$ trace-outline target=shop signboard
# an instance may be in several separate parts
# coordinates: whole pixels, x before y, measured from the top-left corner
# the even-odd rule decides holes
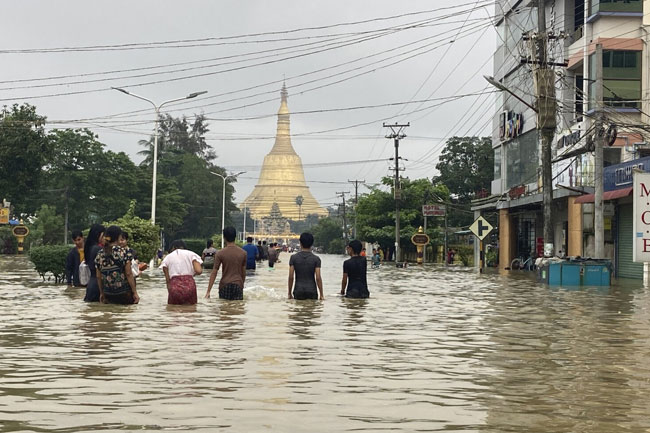
[[[446,206],[444,205],[423,205],[422,210],[423,217],[424,216],[445,216],[446,210]]]
[[[1,208],[0,209],[0,224],[8,224],[9,222],[9,208],[3,208],[5,207]]]
[[[633,175],[634,180],[633,193],[633,262],[650,262],[650,173],[638,172]]]

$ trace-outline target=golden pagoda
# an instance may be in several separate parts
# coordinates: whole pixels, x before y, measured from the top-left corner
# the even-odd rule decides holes
[[[270,216],[275,203],[280,211],[282,217],[293,220],[299,220],[310,214],[317,214],[321,216],[328,216],[327,210],[320,206],[309,190],[305,181],[301,158],[297,154],[292,146],[290,134],[290,114],[287,103],[288,92],[284,84],[281,91],[281,104],[278,112],[277,131],[274,146],[265,157],[258,182],[251,194],[243,201],[242,206],[248,209],[253,219],[260,219]]]

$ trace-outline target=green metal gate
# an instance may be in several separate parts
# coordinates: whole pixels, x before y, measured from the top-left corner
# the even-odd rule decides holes
[[[622,205],[618,207],[617,220],[618,220],[617,229],[617,257],[616,276],[620,278],[624,278],[643,279],[643,263],[632,262],[633,254],[633,205]]]

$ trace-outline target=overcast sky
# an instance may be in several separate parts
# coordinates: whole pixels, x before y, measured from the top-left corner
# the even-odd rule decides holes
[[[150,104],[110,89],[111,85],[124,88],[158,102],[205,90],[209,93],[180,105],[170,105],[162,110],[175,116],[205,113],[210,119],[209,141],[218,155],[217,163],[231,170],[247,170],[237,184],[236,201],[242,201],[255,185],[261,163],[273,144],[282,78],[286,78],[294,146],[305,165],[305,174],[313,194],[324,206],[334,204],[336,191],[353,191],[350,185],[327,183],[361,178],[373,184],[389,172],[390,161],[330,165],[343,161],[364,161],[390,158],[394,151],[381,122],[411,122],[399,150],[410,178],[431,177],[445,138],[454,135],[490,134],[494,95],[470,96],[452,100],[452,96],[484,92],[486,84],[481,75],[491,75],[496,36],[488,15],[494,11],[488,0],[330,1],[235,0],[231,1],[24,1],[4,2],[0,24],[0,105],[29,102],[52,122],[47,128],[90,127],[111,150],[127,152],[135,162],[140,162],[138,141],[152,133],[154,116]],[[51,52],[38,49],[76,48]],[[78,50],[90,46],[104,46],[100,49]],[[400,106],[395,103],[429,100]]]

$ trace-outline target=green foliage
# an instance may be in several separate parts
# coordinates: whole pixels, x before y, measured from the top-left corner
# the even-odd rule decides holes
[[[346,247],[345,240],[342,238],[339,238],[331,240],[326,249],[326,252],[330,254],[344,254],[345,252],[345,245]]]
[[[194,252],[199,255],[201,255],[206,246],[206,240],[202,239],[194,238],[195,239],[189,238],[191,239],[184,239],[185,244],[186,242],[187,249]]]
[[[33,225],[30,229],[30,233],[26,239],[31,243],[35,243],[37,245],[54,245],[63,242],[64,234],[64,221],[62,216],[57,214],[54,207],[46,205],[42,205],[40,209],[37,211]]]
[[[460,260],[463,266],[469,266],[473,264],[474,256],[473,251],[473,247],[468,245],[455,245],[449,247],[453,248],[456,252],[456,258]]]
[[[65,245],[45,245],[31,248],[29,254],[29,258],[35,266],[37,272],[45,279],[46,273],[50,272],[54,276],[56,284],[64,282],[65,276],[65,271],[66,257],[69,251],[70,247]]]
[[[16,104],[11,107],[4,107],[0,112],[0,189],[4,198],[10,201],[18,214],[32,214],[38,207],[38,202],[32,199],[34,194],[38,194],[41,184],[43,169],[47,161],[51,160],[51,154],[49,150],[49,141],[44,129],[45,117],[36,114],[36,108],[28,104],[24,104],[20,106]]]
[[[392,191],[387,191],[377,188],[372,189],[370,193],[360,197],[357,207],[357,219],[358,237],[364,241],[375,242],[384,248],[393,246],[395,241],[395,202]],[[400,215],[400,244],[405,251],[415,251],[415,247],[411,244],[410,239],[424,223],[421,211],[423,204],[427,203],[446,202],[449,198],[449,192],[445,185],[433,185],[428,179],[419,179],[415,180],[403,179],[401,183],[402,195]],[[442,239],[443,235],[439,227],[443,222],[442,218],[429,218],[429,226],[427,232],[434,244]],[[393,182],[391,178],[386,177],[381,182],[386,186],[392,186]]]
[[[12,228],[9,226],[0,226],[0,254],[15,254],[17,251],[17,241],[15,237],[12,232]]]
[[[440,174],[433,178],[434,183],[443,184],[447,186],[452,196],[454,204],[463,206],[469,211],[469,202],[475,198],[478,192],[485,189],[489,191],[494,171],[494,155],[490,137],[453,137],[447,140],[436,167]],[[466,226],[472,223],[473,215],[469,212],[456,212],[449,215],[449,226]]]
[[[332,241],[340,239],[344,244],[343,235],[343,230],[341,222],[337,218],[327,217],[319,220],[317,225],[313,227],[312,232],[314,236],[314,246],[325,248],[326,252],[330,252],[330,245],[336,248],[337,244],[336,243],[332,245]]]
[[[160,228],[156,225],[152,225],[151,221],[143,219],[135,215],[135,201],[131,201],[128,211],[124,216],[114,221],[104,223],[105,226],[115,225],[119,226],[122,230],[129,233],[129,246],[136,251],[138,258],[141,262],[149,262],[155,256],[160,244],[159,234]]]

